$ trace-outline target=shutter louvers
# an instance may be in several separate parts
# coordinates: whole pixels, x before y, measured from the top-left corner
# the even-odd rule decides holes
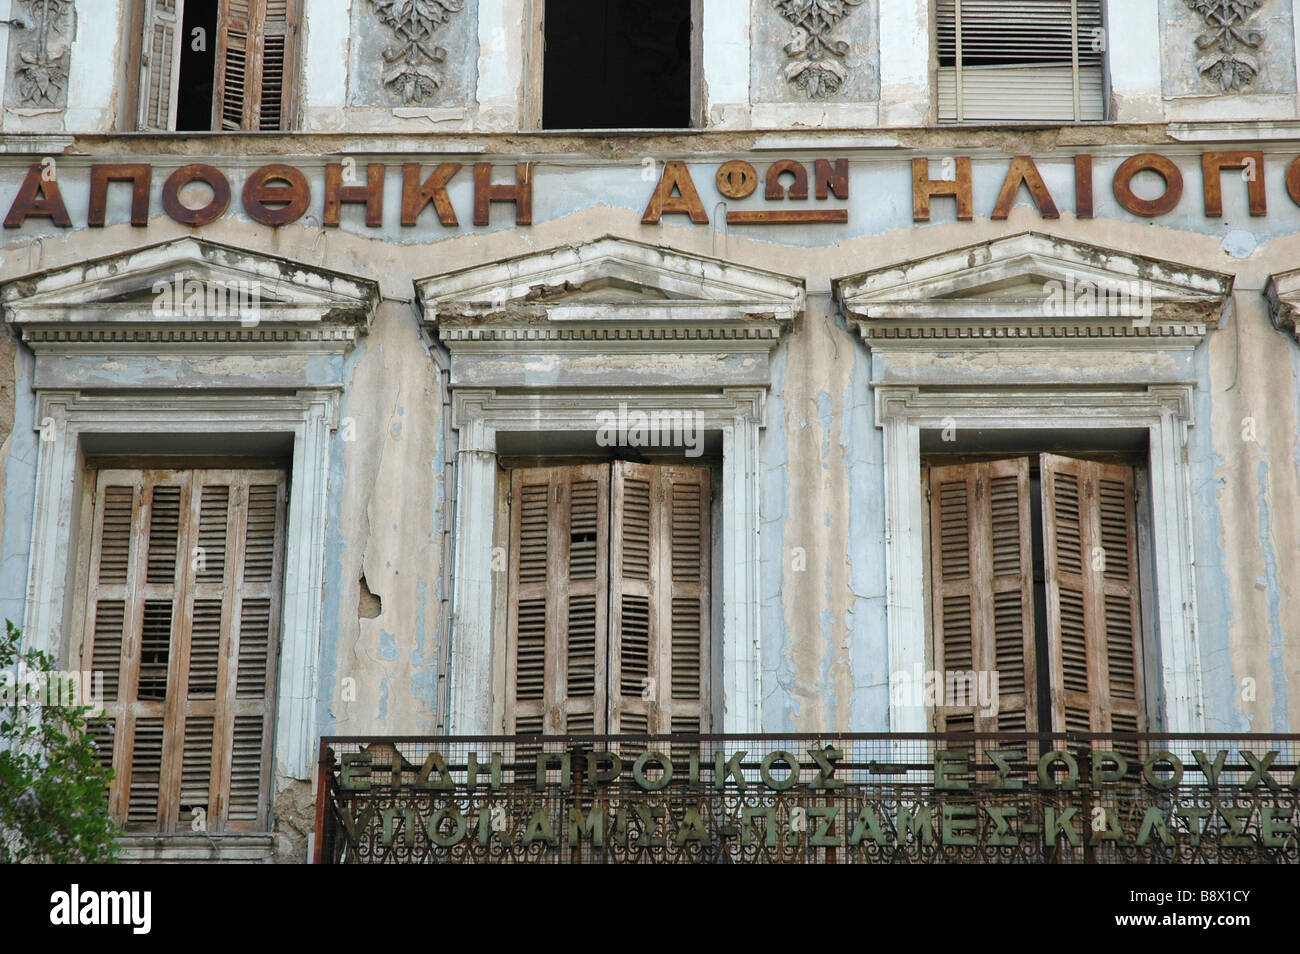
[[[203,816],[202,830],[253,830],[267,825],[271,729],[285,513],[285,480],[279,471],[101,471],[98,478],[87,633],[89,657],[95,669],[105,671],[104,726],[115,726],[106,749],[120,748],[111,802],[113,816],[133,830],[182,831]],[[221,794],[230,790],[229,812],[223,812]]]
[[[934,585],[932,604],[936,677],[942,675],[945,690],[935,713],[937,730],[949,732],[1036,731],[1036,663],[1033,622],[1032,537],[1028,460],[1019,459],[931,468],[930,474],[931,542]],[[980,698],[984,688],[992,689],[992,673],[997,672],[997,699]]]
[[[154,828],[158,823],[163,757],[164,721],[161,716],[136,718],[134,725],[134,736],[131,747],[128,807],[125,820],[128,828]]]
[[[94,619],[92,636],[93,646],[91,656],[93,672],[103,672],[103,701],[114,702],[119,699],[126,620],[125,615],[125,600],[99,600],[94,608]]]
[[[294,67],[294,40],[298,20],[297,11],[297,0],[266,0],[262,47],[258,124],[256,128],[267,131],[287,129],[291,105],[292,80]]]
[[[208,812],[211,802],[212,763],[214,740],[214,717],[193,716],[185,720],[179,807],[179,817],[182,828],[196,816],[198,811]]]
[[[243,560],[233,564],[226,587],[230,617],[225,670],[220,683],[220,695],[224,702],[223,739],[229,739],[229,749],[221,751],[229,795],[217,820],[227,831],[265,830],[269,823],[270,774],[279,615],[282,586],[287,501],[284,475],[277,472],[221,473],[238,505],[233,506],[229,539],[242,542]]]
[[[140,61],[138,127],[145,131],[172,131],[175,125],[178,90],[177,80],[182,42],[183,0],[145,0],[145,18]]]
[[[215,129],[236,130],[257,128],[255,121],[260,90],[254,14],[259,0],[225,0],[220,9],[216,55],[217,67],[214,98]]]
[[[299,9],[298,0],[226,0],[222,7],[217,40],[217,71],[214,101],[214,129],[278,131],[288,128],[291,123],[294,97]]]
[[[1050,646],[1054,674],[1053,701],[1058,729],[1085,732],[1137,732],[1146,728],[1143,710],[1133,471],[1127,467],[1042,455],[1043,496]],[[1128,741],[1115,743],[1118,750],[1136,759],[1137,747]]]
[[[937,96],[940,122],[996,120],[1027,121],[1097,121],[1105,118],[1106,104],[1102,0],[936,0],[936,37],[939,68]]]
[[[538,732],[584,734],[605,732],[605,690],[604,641],[607,628],[607,576],[609,485],[607,467],[597,465],[567,468],[518,469],[512,472],[512,510],[510,560],[512,607],[509,626],[508,681],[511,692],[507,729],[520,735]]]
[[[663,733],[677,731],[704,731],[708,709],[705,679],[709,604],[709,477],[707,469],[681,466],[666,467],[617,462],[613,466],[612,516],[610,664],[616,683],[611,704],[613,731]]]

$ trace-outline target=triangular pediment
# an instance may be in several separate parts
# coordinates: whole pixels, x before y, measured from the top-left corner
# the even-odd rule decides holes
[[[606,237],[588,243],[561,246],[416,281],[416,289],[427,322],[440,328],[471,323],[478,327],[541,322],[667,324],[673,325],[761,320],[789,323],[803,310],[805,297],[803,281],[768,271],[620,238]]]
[[[188,328],[228,325],[312,325],[335,324],[368,326],[378,297],[378,284],[283,258],[255,253],[188,236],[183,238],[9,281],[0,290],[6,320],[18,326],[162,326]]]
[[[865,337],[941,335],[947,337],[971,335],[1020,337],[1134,334],[1149,336],[1204,335],[1206,327],[1217,327],[1232,290],[1232,276],[1038,233],[1027,232],[839,279],[832,284],[845,317],[857,322]]]

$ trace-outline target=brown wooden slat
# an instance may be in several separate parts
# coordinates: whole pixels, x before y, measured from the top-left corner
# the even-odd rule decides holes
[[[1032,529],[1027,458],[930,468],[929,480],[931,512],[932,622],[936,676],[943,674],[945,691],[934,714],[938,731],[1036,731],[1036,654],[1033,622]],[[978,692],[992,671],[998,674],[997,713],[980,704]],[[951,681],[953,689],[970,690],[973,698],[949,698],[949,673],[975,674],[965,679]]]
[[[1079,731],[1144,731],[1147,718],[1143,707],[1139,597],[1137,569],[1133,470],[1128,467],[1043,454],[1043,497],[1050,650],[1054,677],[1053,701],[1057,726]]]

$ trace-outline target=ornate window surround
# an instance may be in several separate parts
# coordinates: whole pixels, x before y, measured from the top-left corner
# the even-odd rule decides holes
[[[884,434],[885,530],[889,672],[925,667],[927,638],[925,583],[921,432],[946,428],[1003,430],[1122,429],[1147,431],[1152,512],[1153,578],[1166,729],[1172,732],[1203,732],[1204,721],[1197,628],[1189,466],[1184,458],[1188,428],[1194,424],[1190,355],[1231,305],[1231,276],[1028,232],[835,281],[834,294],[844,314],[870,346],[877,426]],[[1084,313],[1050,314],[1043,305],[1051,282],[1067,287],[1127,288],[1140,282],[1147,314],[1140,316]],[[927,731],[925,711],[890,703],[890,726],[893,731]]]
[[[24,633],[32,646],[57,654],[65,647],[75,605],[77,530],[84,492],[84,438],[94,435],[146,434],[163,438],[191,434],[279,435],[292,439],[275,749],[275,778],[312,779],[316,750],[316,690],[321,618],[331,433],[336,429],[341,381],[314,381],[306,371],[258,374],[256,362],[234,371],[239,358],[315,353],[341,357],[370,323],[379,291],[374,283],[185,236],[177,240],[16,280],[0,289],[5,315],[36,354],[36,421],[39,432],[32,540],[29,561]],[[155,281],[171,282],[177,273],[206,285],[257,281],[262,289],[258,322],[241,324],[239,317],[159,316],[154,309]],[[197,384],[192,390],[167,389],[163,380],[151,379],[161,358],[178,361]]]
[[[492,555],[497,521],[497,437],[498,433],[597,432],[601,413],[614,409],[698,412],[702,428],[722,435],[722,731],[760,732],[759,436],[770,379],[769,356],[783,332],[804,309],[804,283],[768,272],[620,238],[607,237],[585,244],[551,249],[416,282],[427,328],[449,351],[454,427],[458,433],[450,684],[449,731],[457,734],[497,732],[492,693],[495,660],[501,659],[502,628],[494,618]]]

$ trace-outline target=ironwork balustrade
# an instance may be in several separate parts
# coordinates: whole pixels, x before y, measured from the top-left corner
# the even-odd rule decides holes
[[[1300,735],[952,734],[849,734],[323,738],[321,745],[315,860],[324,863],[1100,863],[1296,863],[1300,858]]]

